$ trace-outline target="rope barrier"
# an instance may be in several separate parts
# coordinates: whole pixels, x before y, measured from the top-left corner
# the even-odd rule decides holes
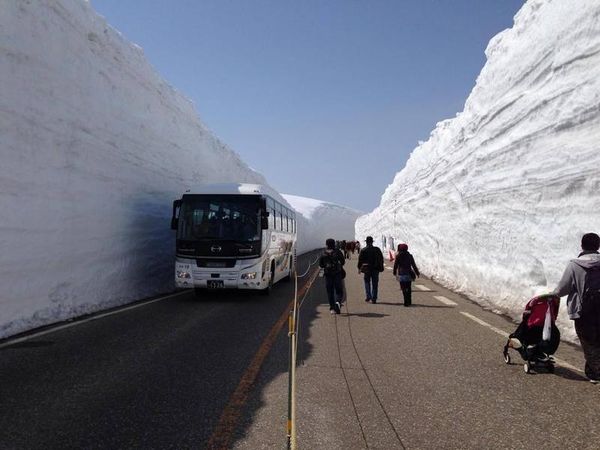
[[[298,275],[297,270],[297,265],[294,263],[294,278],[295,282],[293,308],[289,315],[289,330],[288,328],[289,346],[288,377],[288,405],[287,430],[287,450],[296,450],[295,410],[295,397],[296,377],[295,377],[297,362],[298,339],[299,323],[299,310],[310,291],[310,286],[316,277],[306,282],[307,289],[303,296],[302,300],[298,303],[298,280],[308,275],[312,267],[316,264],[321,256],[317,256],[314,261],[310,262],[306,270],[302,275]]]
[[[300,275],[297,275],[296,273],[296,278],[302,278],[306,276],[309,272],[311,268],[314,264],[316,264],[319,259],[319,256],[317,256],[317,257],[313,262],[309,263],[309,265],[306,270],[304,274]]]

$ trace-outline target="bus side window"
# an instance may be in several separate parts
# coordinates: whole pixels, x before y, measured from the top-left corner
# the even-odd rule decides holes
[[[289,215],[287,208],[284,208],[284,222],[283,220],[284,227],[284,231],[289,231],[288,215]]]
[[[267,201],[267,208],[269,212],[269,228],[271,229],[275,229],[276,227],[276,222],[275,205],[274,201],[270,198],[268,198]]]
[[[281,231],[283,230],[283,221],[282,208],[281,204],[277,203],[276,205],[277,211],[277,229]]]

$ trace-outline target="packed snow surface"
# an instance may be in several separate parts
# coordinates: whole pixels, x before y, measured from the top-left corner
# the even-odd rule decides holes
[[[238,182],[267,184],[263,177],[251,169],[202,124],[192,103],[167,84],[152,68],[137,45],[131,44],[94,12],[87,0],[37,0],[33,2],[9,0],[0,3],[0,176],[0,338],[42,325],[173,290],[174,234],[170,229],[171,204],[187,187],[203,183]],[[304,238],[303,248],[309,249],[310,235]]]
[[[362,213],[350,208],[327,202],[310,198],[296,196],[287,194],[282,195],[297,212],[298,230],[297,249],[298,253],[302,253],[317,248],[325,247],[325,239],[330,238],[338,240],[351,240],[354,236],[354,227],[356,220]]]
[[[382,245],[384,237],[407,242],[423,272],[444,284],[495,310],[519,318],[528,297],[554,289],[569,259],[577,256],[581,237],[586,232],[600,232],[600,2],[593,0],[528,0],[515,17],[514,26],[493,37],[486,51],[487,61],[461,113],[453,119],[440,122],[426,142],[420,144],[383,194],[380,205],[371,213],[360,218],[356,225],[357,238],[372,234]],[[573,329],[563,307],[558,321],[564,338],[575,340]]]

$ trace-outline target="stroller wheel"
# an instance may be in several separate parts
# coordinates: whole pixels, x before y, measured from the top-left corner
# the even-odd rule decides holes
[[[510,364],[511,362],[511,358],[508,352],[509,351],[505,351],[504,353],[503,351],[504,360],[506,364]]]
[[[527,374],[531,373],[531,364],[528,362],[526,362],[523,367],[526,374],[527,372]]]

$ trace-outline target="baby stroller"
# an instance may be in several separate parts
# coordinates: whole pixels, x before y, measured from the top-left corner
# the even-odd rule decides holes
[[[528,373],[539,368],[545,368],[549,373],[554,373],[554,360],[552,356],[556,351],[560,342],[560,333],[555,324],[558,312],[560,298],[553,295],[542,295],[532,298],[526,305],[521,322],[513,334],[509,335],[508,341],[504,347],[503,354],[506,364],[510,364],[511,360],[509,349],[517,350],[524,361],[524,371]]]

